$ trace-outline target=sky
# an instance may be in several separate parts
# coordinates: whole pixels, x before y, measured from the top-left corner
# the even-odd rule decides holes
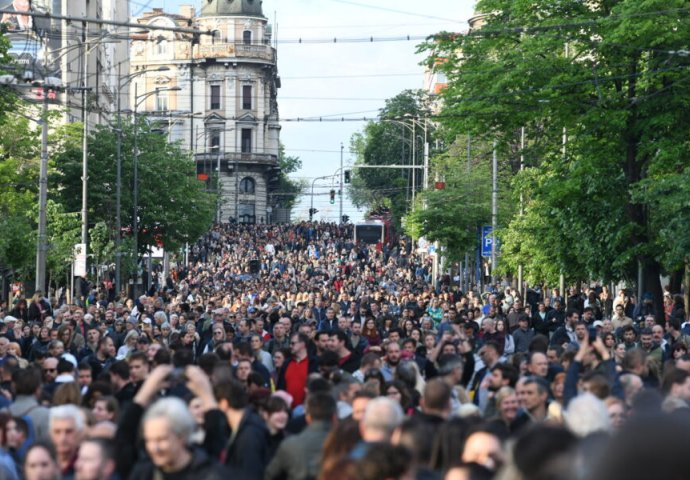
[[[308,185],[305,193],[293,210],[293,220],[307,218],[311,200],[311,185],[316,177],[334,175],[340,167],[341,143],[344,147],[343,163],[346,167],[355,161],[349,150],[350,137],[366,125],[361,121],[332,122],[292,121],[299,118],[374,118],[386,101],[406,89],[422,88],[424,79],[423,56],[414,53],[421,40],[358,42],[348,42],[347,39],[417,37],[423,37],[439,31],[466,31],[468,19],[472,16],[475,0],[263,0],[263,13],[274,26],[278,41],[278,70],[282,85],[277,95],[282,128],[280,137],[288,155],[301,157],[303,169],[290,176],[306,180]],[[339,203],[329,204],[329,189],[338,187],[338,179],[324,179],[314,182],[314,207],[318,209],[317,220],[336,221],[339,214]],[[136,16],[155,7],[161,7],[171,13],[176,13],[180,5],[191,4],[200,9],[200,0],[130,0],[130,13]],[[345,198],[343,211],[353,222],[361,219],[364,212],[358,210]],[[293,43],[299,39],[310,43]]]

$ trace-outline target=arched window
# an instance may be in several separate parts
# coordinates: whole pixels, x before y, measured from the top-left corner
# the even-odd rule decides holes
[[[250,45],[252,40],[252,32],[249,30],[245,30],[243,33],[243,43],[246,45]]]
[[[255,192],[255,181],[253,178],[249,177],[244,177],[240,182],[240,193],[247,194],[254,194]]]

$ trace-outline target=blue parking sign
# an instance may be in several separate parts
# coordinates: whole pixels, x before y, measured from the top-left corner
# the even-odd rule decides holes
[[[492,233],[492,226],[488,225],[482,226],[482,238],[481,253],[482,257],[491,257],[492,243],[495,239],[496,243],[496,253],[498,253],[500,247],[500,243],[498,238],[494,237]]]

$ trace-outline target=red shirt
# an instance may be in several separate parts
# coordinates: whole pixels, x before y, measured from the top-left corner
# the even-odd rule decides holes
[[[292,407],[300,405],[304,402],[305,396],[305,392],[308,376],[309,361],[307,356],[303,360],[299,361],[295,359],[288,364],[285,373],[285,382],[286,390],[293,398]]]

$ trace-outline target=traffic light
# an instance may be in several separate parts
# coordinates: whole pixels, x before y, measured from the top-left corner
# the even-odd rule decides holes
[[[309,211],[309,218],[310,222],[312,220],[314,215],[318,212],[318,209],[314,208],[310,208]]]
[[[344,183],[347,184],[351,183],[351,171],[349,170],[345,170],[344,173]]]
[[[330,204],[335,204],[335,200],[336,192],[333,188],[331,191],[330,189]]]
[[[347,215],[343,215],[342,218],[342,223],[348,223],[349,221],[349,216]]]

